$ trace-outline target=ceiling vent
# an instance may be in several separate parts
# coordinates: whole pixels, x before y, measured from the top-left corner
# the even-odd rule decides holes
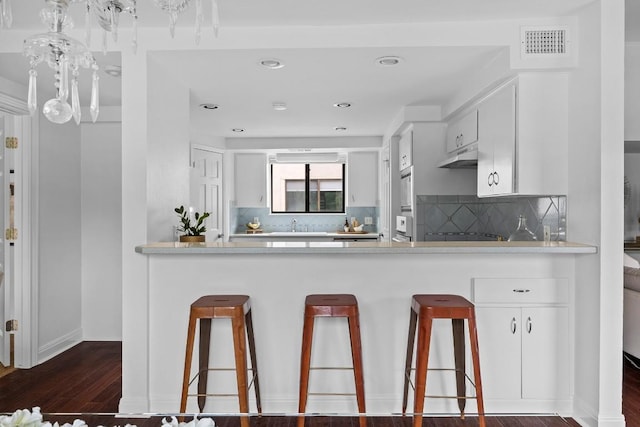
[[[522,58],[533,57],[552,57],[567,56],[569,53],[569,30],[565,27],[523,27],[521,30],[521,54]]]

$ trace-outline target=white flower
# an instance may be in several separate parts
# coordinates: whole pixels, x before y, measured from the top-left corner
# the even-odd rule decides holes
[[[210,418],[205,418],[199,419],[195,415],[193,420],[189,422],[178,422],[176,417],[172,416],[168,421],[166,417],[162,419],[162,427],[215,427],[215,422]]]
[[[19,410],[15,411],[11,416],[0,416],[0,427],[41,427],[42,423],[42,417],[39,407],[33,407],[31,413],[28,409]]]

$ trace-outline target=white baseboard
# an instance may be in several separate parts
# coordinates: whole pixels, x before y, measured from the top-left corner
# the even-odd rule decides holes
[[[81,342],[82,340],[82,329],[77,329],[38,348],[38,352],[37,363],[40,364],[58,355]]]

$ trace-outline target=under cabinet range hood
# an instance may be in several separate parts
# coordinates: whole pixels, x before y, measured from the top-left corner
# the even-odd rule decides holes
[[[477,167],[478,155],[477,146],[473,146],[455,153],[450,153],[452,156],[447,158],[438,164],[438,168],[473,168]]]

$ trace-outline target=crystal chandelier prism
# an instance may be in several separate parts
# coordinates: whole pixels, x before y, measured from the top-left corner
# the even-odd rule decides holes
[[[13,20],[12,10],[11,5],[11,0],[0,0],[0,29],[5,28],[11,28]]]
[[[99,78],[97,74],[98,68],[95,58],[85,44],[67,35],[64,31],[70,28],[72,23],[68,13],[69,2],[74,0],[45,0],[46,7],[40,11],[42,20],[48,28],[48,32],[31,36],[24,41],[24,53],[28,58],[30,63],[27,105],[33,115],[37,109],[37,74],[36,67],[44,61],[55,72],[55,82],[56,96],[44,103],[42,111],[46,118],[52,122],[59,124],[66,123],[73,117],[76,123],[80,124],[81,114],[78,89],[78,80],[80,68],[91,69],[93,73],[91,94],[90,109],[92,120],[96,121],[99,111]],[[67,99],[71,94],[71,105]],[[71,78],[69,83],[69,73]]]

